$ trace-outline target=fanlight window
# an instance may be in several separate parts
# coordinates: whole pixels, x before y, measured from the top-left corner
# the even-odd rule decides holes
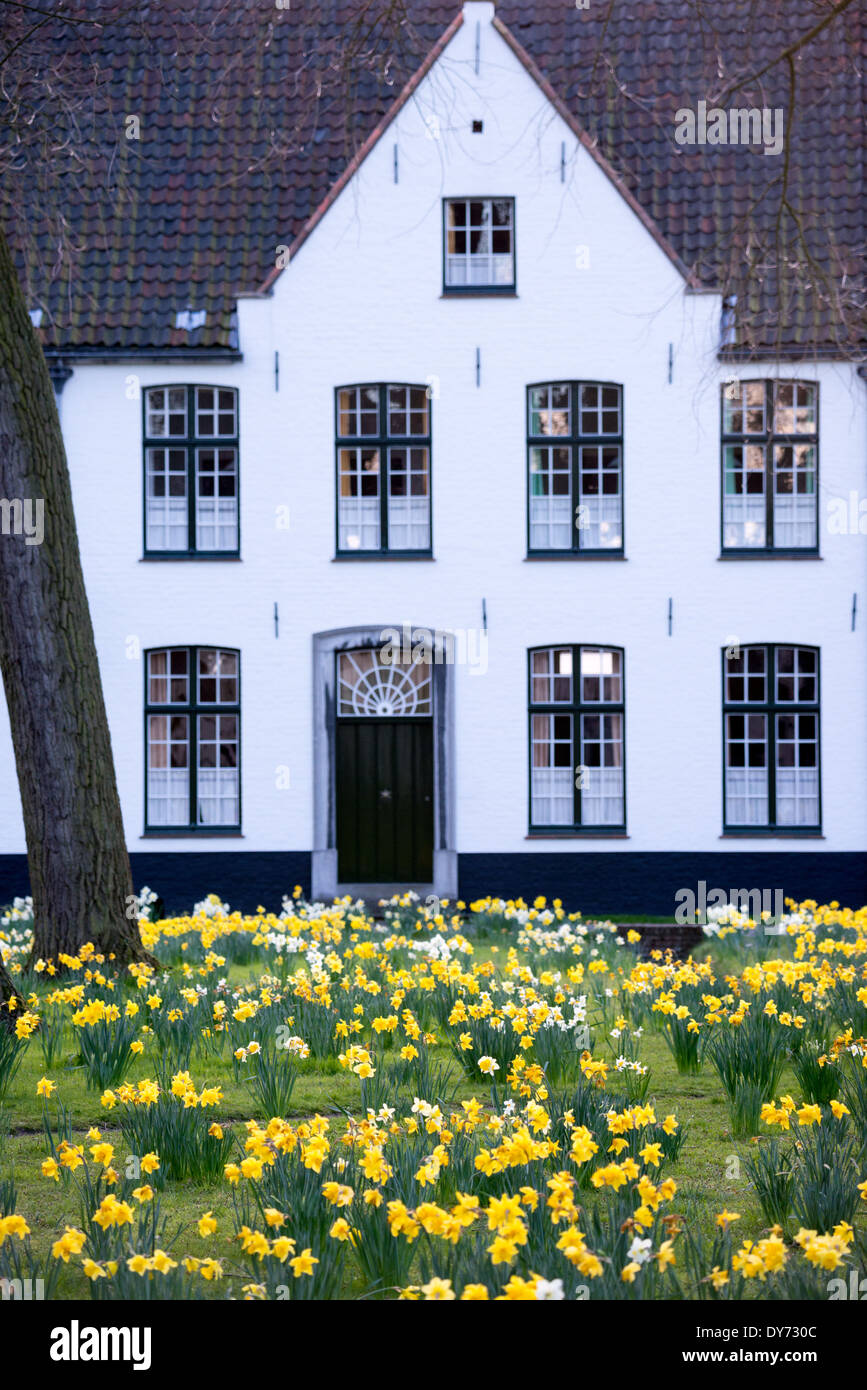
[[[339,716],[387,717],[429,716],[431,712],[431,670],[429,664],[419,661],[390,661],[387,649],[363,649],[338,654],[338,712]]]

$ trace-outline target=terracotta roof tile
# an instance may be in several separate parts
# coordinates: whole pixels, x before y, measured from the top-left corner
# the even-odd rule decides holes
[[[459,11],[460,5],[404,0],[399,34],[374,20],[385,1],[332,0],[282,10],[251,0],[215,5],[209,0],[146,0],[134,6],[115,0],[82,0],[75,11],[101,21],[101,30],[57,23],[42,30],[55,56],[95,59],[101,71],[97,94],[77,120],[76,165],[49,190],[26,163],[8,182],[5,216],[31,307],[45,308],[42,335],[47,349],[232,347],[235,294],[259,288],[273,267],[275,245],[293,242]],[[675,110],[720,96],[737,77],[756,71],[817,22],[816,0],[615,0],[579,10],[566,0],[503,0],[496,13],[683,263],[703,282],[738,294],[740,343],[759,350],[867,352],[864,304],[865,222],[864,132],[867,85],[867,14],[857,2],[796,56],[797,102],[790,112],[788,64],[778,61],[723,105],[783,107],[790,127],[789,192],[800,223],[783,219],[785,256],[793,265],[777,295],[775,234],[783,160],[742,147],[680,147],[673,140]],[[206,326],[191,335],[175,328],[175,313],[190,304],[207,312]],[[58,262],[54,216],[61,207],[77,254]],[[132,112],[141,118],[141,141],[123,138],[123,118]],[[358,54],[348,91],[339,60],[342,48]]]

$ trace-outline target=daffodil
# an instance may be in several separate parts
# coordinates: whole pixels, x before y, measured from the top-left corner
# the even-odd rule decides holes
[[[319,1261],[317,1258],[313,1257],[311,1248],[307,1248],[289,1262],[293,1272],[293,1277],[298,1278],[304,1275],[312,1276],[314,1272],[314,1267]]]

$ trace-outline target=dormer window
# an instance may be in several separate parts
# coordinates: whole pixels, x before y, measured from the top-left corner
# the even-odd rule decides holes
[[[449,293],[514,293],[515,287],[515,206],[513,198],[456,198],[444,200],[444,292]]]

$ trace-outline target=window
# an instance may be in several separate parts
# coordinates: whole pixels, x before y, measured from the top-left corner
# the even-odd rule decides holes
[[[528,387],[528,548],[530,554],[616,552],[623,551],[623,507],[622,462],[623,432],[622,388],[618,385],[583,382],[562,382]]]
[[[723,656],[725,770],[724,797],[724,826],[742,832],[748,827],[771,829],[778,827],[819,829],[820,823],[819,670],[819,652],[816,648],[771,644],[724,650]]]
[[[592,827],[625,829],[623,652],[619,649],[595,646],[559,646],[532,650],[529,654],[530,776],[530,830],[548,827],[571,830]]]
[[[209,832],[240,828],[240,657],[238,651],[203,647],[171,647],[146,653],[145,728],[147,766],[145,829]]]
[[[818,386],[810,382],[760,381],[729,382],[722,391],[722,545],[724,551],[805,551],[818,549]]]
[[[181,385],[148,388],[144,394],[145,535],[145,554],[176,557],[239,554],[238,507],[238,400],[235,388]]]
[[[338,553],[430,553],[431,544],[430,489],[431,446],[429,393],[425,386],[372,384],[338,388],[336,393]]]
[[[382,649],[364,648],[338,654],[338,716],[389,717],[429,716],[432,711],[431,665],[421,661],[384,661]]]
[[[514,232],[515,228],[514,199],[509,198],[445,199],[444,206],[444,289],[449,292],[485,291],[515,292]]]

